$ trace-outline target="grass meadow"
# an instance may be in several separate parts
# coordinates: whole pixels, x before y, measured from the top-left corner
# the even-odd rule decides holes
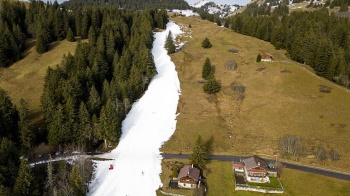
[[[172,58],[176,66],[179,75],[182,92],[178,107],[177,128],[173,136],[162,148],[163,152],[176,153],[181,152],[189,154],[199,134],[210,147],[211,154],[257,155],[271,157],[275,151],[281,158],[278,143],[281,138],[286,135],[295,135],[299,137],[306,150],[306,157],[290,157],[288,161],[298,161],[311,165],[347,171],[350,167],[350,149],[348,143],[350,139],[350,91],[313,74],[310,67],[296,63],[287,58],[285,50],[277,50],[270,43],[254,38],[236,33],[231,30],[217,26],[213,23],[195,18],[177,17],[172,20],[187,27],[191,24],[192,37],[184,37],[181,41],[188,41],[180,52],[173,54]],[[202,65],[208,56],[214,68],[216,79],[221,82],[222,89],[218,94],[214,95],[205,94],[202,88],[201,77]],[[333,148],[341,154],[340,160],[335,162],[331,161],[319,162],[312,154],[315,147],[324,147],[329,153]],[[275,62],[256,62],[257,53],[269,53],[273,55]],[[225,70],[225,62],[235,60],[239,67],[235,70]],[[209,38],[213,46],[209,49],[203,49],[200,44],[205,37]],[[233,90],[233,85],[241,85],[245,87],[244,94]],[[322,85],[332,89],[330,93],[319,92]],[[240,51],[236,54],[229,52],[228,49],[236,49]]]
[[[68,42],[67,40],[59,41],[50,44],[48,53],[38,54],[35,49],[35,40],[27,40],[27,49],[22,53],[23,59],[6,68],[0,68],[0,87],[4,89],[10,97],[14,104],[19,105],[20,98],[23,98],[29,105],[30,118],[37,124],[40,124],[42,120],[42,113],[40,105],[40,100],[44,86],[44,80],[48,66],[53,67],[61,63],[63,55],[70,53],[74,54],[76,46],[78,42]]]

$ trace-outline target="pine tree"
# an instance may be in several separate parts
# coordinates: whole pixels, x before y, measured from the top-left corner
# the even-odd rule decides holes
[[[89,110],[91,114],[98,114],[99,110],[100,110],[101,102],[99,94],[96,89],[95,86],[92,86],[91,91],[90,89],[90,94],[89,98],[88,103]]]
[[[79,109],[79,115],[78,113],[79,123],[79,131],[80,135],[78,136],[79,138],[79,143],[83,145],[88,143],[92,138],[92,125],[90,119],[89,113],[84,102],[81,102]]]
[[[39,25],[39,26],[36,32],[37,37],[36,44],[36,51],[41,54],[48,51],[49,41],[48,36],[49,34],[47,30],[43,25]]]
[[[221,85],[216,81],[214,77],[212,77],[204,84],[203,88],[204,92],[208,93],[209,94],[214,94],[220,91],[221,89]]]
[[[191,163],[200,168],[204,167],[207,162],[208,162],[208,158],[206,149],[202,139],[201,136],[198,136],[192,153],[190,157]]]
[[[71,42],[74,42],[75,40],[75,38],[73,32],[69,26],[69,28],[67,34],[67,35],[66,39]]]
[[[207,37],[202,41],[202,47],[205,48],[211,48],[212,46],[212,45]]]
[[[39,193],[36,182],[34,181],[34,177],[32,173],[31,168],[28,163],[25,159],[22,159],[20,167],[19,174],[16,180],[16,183],[14,187],[14,195],[23,196],[32,196],[39,195]]]
[[[94,27],[91,26],[88,32],[89,44],[94,45],[96,45],[97,40],[96,39],[96,33]]]
[[[166,39],[165,48],[167,49],[168,53],[168,54],[172,54],[175,53],[176,48],[174,44],[172,32],[170,30],[169,33]]]
[[[203,63],[202,72],[202,78],[207,80],[208,79],[213,75],[212,71],[211,62],[209,58],[207,57],[204,64]]]
[[[74,165],[71,172],[70,177],[70,183],[73,189],[74,193],[75,196],[85,196],[85,190],[84,185],[82,181],[83,181],[79,174],[79,168],[75,165]]]
[[[257,56],[256,62],[261,62],[261,57],[260,52]]]
[[[24,152],[28,151],[31,147],[34,139],[33,128],[28,116],[28,105],[22,98],[20,101],[19,115],[20,117],[19,125],[20,131],[20,136],[21,140],[22,148],[24,151]]]

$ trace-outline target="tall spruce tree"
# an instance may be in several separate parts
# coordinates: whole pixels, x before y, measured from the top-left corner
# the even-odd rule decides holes
[[[22,159],[21,162],[19,173],[19,174],[16,180],[16,184],[14,186],[14,195],[19,196],[34,196],[39,195],[39,191],[37,185],[37,184],[34,179],[34,176],[31,170],[31,168],[27,161],[24,159]]]
[[[203,63],[202,72],[202,78],[207,80],[208,79],[211,77],[212,77],[213,73],[212,71],[211,62],[209,58],[207,57],[204,64]]]
[[[22,147],[23,153],[27,152],[32,146],[33,144],[34,136],[32,123],[30,121],[28,116],[29,112],[28,105],[23,99],[20,100],[19,115],[20,119],[19,122],[20,136]]]
[[[84,196],[86,195],[84,186],[82,178],[79,173],[79,168],[75,165],[74,165],[71,172],[70,177],[70,183],[73,189],[74,195],[77,196]]]
[[[172,54],[175,53],[176,48],[173,40],[173,36],[171,31],[169,31],[169,33],[166,38],[165,48],[167,49],[168,53],[168,54]]]
[[[68,41],[73,42],[75,41],[75,39],[72,29],[69,27],[66,38]]]
[[[209,159],[208,160],[207,150],[200,135],[197,138],[195,145],[193,149],[193,151],[190,157],[191,163],[200,168],[203,168],[208,161]]]

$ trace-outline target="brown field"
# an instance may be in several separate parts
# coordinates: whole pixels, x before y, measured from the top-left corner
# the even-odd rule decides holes
[[[298,195],[317,196],[322,195],[337,196],[348,195],[350,188],[350,183],[347,181],[340,180],[322,176],[289,169],[284,169],[282,174],[281,181],[285,191],[284,195],[293,195],[300,196]],[[232,165],[230,162],[212,161],[207,164],[206,168],[203,172],[208,184],[207,193],[208,196],[227,195],[253,196],[258,195],[277,195],[275,194],[265,194],[253,192],[241,191],[235,191],[235,187]],[[163,172],[161,176],[163,184],[162,190],[169,193],[174,193],[186,195],[197,195],[195,191],[191,190],[176,190],[167,188],[172,172],[172,167],[178,166],[188,163],[188,160],[165,159],[162,163],[162,168]]]
[[[162,148],[162,152],[185,153],[190,153],[197,136],[201,135],[204,140],[210,142],[213,154],[257,155],[271,157],[274,152],[280,153],[277,142],[284,136],[290,134],[298,136],[307,150],[307,155],[312,155],[313,147],[324,147],[328,152],[335,148],[341,155],[341,160],[334,162],[329,160],[321,163],[312,156],[308,156],[297,160],[307,164],[341,170],[346,170],[350,168],[350,148],[348,144],[350,140],[350,91],[313,74],[308,66],[301,65],[292,61],[285,56],[286,50],[277,50],[269,43],[251,37],[238,34],[233,31],[199,19],[179,17],[172,20],[185,26],[192,25],[192,38],[182,38],[188,42],[181,51],[173,55],[172,58],[176,65],[181,84],[182,93],[178,107],[177,129],[172,137]],[[216,95],[208,95],[203,92],[202,85],[198,80],[202,80],[201,75],[202,66],[206,57],[209,57],[215,69],[215,78],[221,82],[222,90]],[[274,62],[266,62],[256,63],[257,53],[271,53],[274,57]],[[245,85],[244,100],[239,100],[239,94],[231,89],[231,83]],[[235,60],[239,67],[233,71],[225,69],[225,61]],[[212,49],[205,49],[201,48],[201,41],[207,36],[213,45]],[[331,93],[323,93],[319,91],[320,86],[326,86],[331,88]],[[231,47],[240,50],[237,54],[227,52]],[[266,68],[261,71],[256,71],[260,68]]]
[[[41,97],[44,85],[44,80],[48,66],[53,67],[61,63],[63,55],[69,52],[74,53],[78,42],[68,42],[67,40],[51,43],[50,46],[49,51],[43,54],[38,54],[35,50],[35,40],[27,40],[27,49],[23,53],[23,59],[6,68],[0,68],[0,87],[4,89],[10,97],[14,104],[18,105],[21,98],[28,102],[30,111],[31,119],[38,123],[42,120],[42,112],[40,106],[40,97]]]

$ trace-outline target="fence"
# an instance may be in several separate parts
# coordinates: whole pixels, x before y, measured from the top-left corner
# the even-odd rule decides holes
[[[235,189],[236,191],[239,190],[249,191],[265,193],[277,193],[281,194],[284,193],[284,189],[282,185],[282,184],[278,178],[277,179],[279,182],[281,186],[281,188],[267,187],[261,186],[257,186],[246,184],[237,184],[236,177],[235,178]]]

